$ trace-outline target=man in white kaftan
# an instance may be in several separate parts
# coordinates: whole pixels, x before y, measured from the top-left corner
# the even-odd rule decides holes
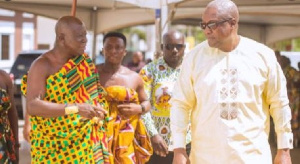
[[[195,47],[187,56],[184,60],[177,83],[174,88],[173,96],[171,100],[171,130],[173,135],[174,149],[174,155],[173,164],[178,164],[189,162],[193,164],[232,164],[252,164],[256,163],[261,164],[272,164],[272,158],[268,138],[270,123],[270,114],[273,118],[277,135],[278,149],[274,163],[291,164],[289,151],[292,147],[292,141],[293,137],[290,124],[291,114],[286,88],[286,81],[281,68],[276,59],[274,51],[263,45],[252,40],[238,35],[237,33],[239,16],[236,5],[231,0],[217,0],[209,3],[203,14],[201,26],[206,36],[207,40]],[[185,144],[186,129],[189,121],[189,109],[191,109],[192,148],[190,158],[188,158],[184,150]]]

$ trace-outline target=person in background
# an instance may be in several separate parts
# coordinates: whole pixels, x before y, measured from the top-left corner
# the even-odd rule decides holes
[[[37,163],[109,163],[106,133],[104,117],[107,113],[107,105],[106,101],[103,97],[103,91],[101,88],[95,66],[90,58],[84,53],[87,41],[86,34],[86,28],[82,21],[75,17],[71,16],[63,16],[57,22],[55,28],[56,38],[54,48],[42,55],[33,62],[29,70],[28,75],[23,78],[21,88],[22,92],[26,97],[27,111],[30,116],[31,130],[30,134],[31,148],[31,163]]]
[[[291,66],[291,62],[289,58],[285,56],[281,56],[281,61],[283,72],[287,80],[287,90],[290,103],[291,110],[292,116],[291,124],[293,133],[294,135],[294,146],[297,147],[298,147],[299,140],[298,142],[299,137],[299,133],[298,135],[300,128],[299,121],[300,101],[299,87],[297,85],[300,79],[300,75],[298,71],[294,68]]]
[[[136,52],[134,52],[132,56],[132,61],[128,63],[127,67],[131,70],[136,72],[139,73],[139,72],[141,69],[141,68],[145,66],[144,57],[142,52],[138,51]]]
[[[297,124],[298,128],[295,133],[296,133],[294,139],[295,137],[295,139],[294,143],[295,147],[300,147],[300,62],[298,62],[298,77],[299,77],[297,81],[295,86],[297,90],[297,97],[296,101],[298,102],[298,111],[297,116],[298,114],[298,119]]]
[[[171,164],[173,159],[173,154],[171,137],[170,126],[170,106],[169,101],[173,94],[174,90],[174,84],[178,77],[181,68],[181,64],[183,59],[185,47],[185,39],[184,35],[177,31],[172,30],[163,35],[163,44],[160,46],[163,51],[163,56],[160,58],[147,65],[140,71],[140,75],[144,81],[144,85],[151,103],[152,108],[150,112],[145,114],[143,117],[145,123],[148,131],[151,137],[151,141],[154,151],[153,155],[150,159],[149,164],[154,164],[158,163]],[[186,140],[188,144],[187,147],[187,152],[189,155],[191,138],[189,130]]]
[[[229,0],[213,0],[205,8],[200,25],[207,40],[201,43],[191,50],[184,59],[180,74],[174,88],[175,88],[171,101],[171,129],[174,145],[174,157],[173,164],[198,163],[212,164],[229,163],[236,163],[251,164],[255,163],[268,164],[272,164],[272,157],[268,139],[270,124],[270,116],[272,116],[274,121],[277,138],[277,151],[274,162],[276,164],[291,164],[290,151],[293,147],[293,134],[291,130],[291,111],[287,94],[286,81],[282,70],[277,61],[273,50],[260,43],[245,37],[238,35],[238,30],[239,14],[238,9],[234,2]],[[185,145],[185,138],[189,121],[191,117],[191,126],[192,138],[191,153],[190,157],[186,154]]]
[[[108,144],[110,155],[110,163],[131,164],[143,164],[148,161],[152,153],[151,143],[144,124],[140,117],[149,111],[150,107],[150,103],[144,90],[143,82],[137,73],[121,65],[123,59],[126,54],[126,38],[122,33],[114,32],[109,32],[104,36],[103,43],[103,49],[102,51],[106,61],[102,64],[96,66],[99,74],[101,84],[106,92],[106,98],[109,103],[109,120],[107,135],[109,139]]]
[[[13,85],[11,80],[9,76],[5,71],[1,70],[0,71],[0,125],[0,163],[11,163],[15,164],[19,163],[19,148],[20,146],[18,136],[18,120],[17,111],[15,107],[13,93]]]
[[[149,58],[147,60],[146,58],[145,64],[148,64],[152,62],[152,60],[153,59]]]

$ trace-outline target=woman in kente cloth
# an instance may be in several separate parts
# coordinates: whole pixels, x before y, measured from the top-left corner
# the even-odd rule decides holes
[[[18,163],[19,151],[20,143],[19,145],[18,134],[18,118],[16,109],[14,104],[13,93],[13,85],[11,80],[8,74],[2,70],[0,70],[0,163],[3,164]]]
[[[56,32],[56,39],[54,48],[42,55],[34,61],[29,70],[28,76],[23,78],[21,87],[22,91],[26,96],[27,110],[30,117],[31,129],[30,133],[31,151],[31,159],[32,163],[47,163],[80,164],[78,163],[98,164],[109,163],[109,155],[107,145],[105,115],[108,109],[106,101],[103,95],[105,94],[99,83],[98,74],[92,61],[84,52],[87,41],[85,25],[77,17],[65,16],[58,20],[55,30]]]
[[[149,136],[148,135],[144,124],[140,117],[150,110],[150,105],[143,87],[143,82],[140,76],[136,73],[121,65],[123,57],[126,55],[126,39],[123,34],[115,32],[110,32],[104,36],[103,43],[103,53],[105,57],[105,63],[96,66],[100,75],[99,77],[101,84],[105,89],[107,93],[106,99],[109,103],[109,112],[110,118],[108,128],[108,139],[110,155],[110,162],[118,164],[143,164],[147,162],[152,154],[152,149]]]

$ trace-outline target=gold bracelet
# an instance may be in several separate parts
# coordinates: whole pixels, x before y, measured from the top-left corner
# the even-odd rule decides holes
[[[66,106],[65,109],[65,114],[67,115],[71,114],[78,113],[79,110],[77,105],[73,105],[71,106]]]

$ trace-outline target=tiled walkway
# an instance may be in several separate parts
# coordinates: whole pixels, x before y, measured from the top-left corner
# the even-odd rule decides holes
[[[24,140],[23,135],[23,120],[20,120],[19,123],[19,139],[21,144],[20,153],[20,164],[30,164],[30,151],[29,144]],[[300,148],[296,148],[296,149],[291,150],[292,163],[295,164],[300,164]],[[272,148],[272,152],[274,152],[275,148]],[[274,153],[273,154],[274,156]]]

